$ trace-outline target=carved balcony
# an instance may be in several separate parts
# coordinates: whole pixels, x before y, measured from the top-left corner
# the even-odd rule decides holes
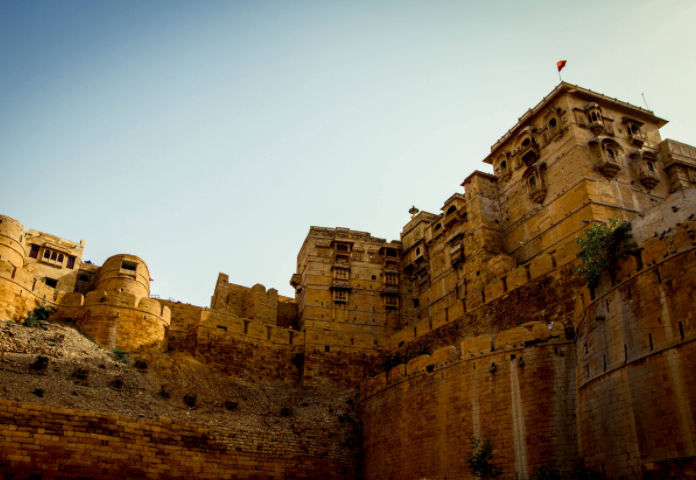
[[[450,262],[452,266],[454,266],[465,261],[464,249],[464,245],[460,243],[460,244],[454,246],[450,248]]]
[[[296,289],[300,287],[302,283],[302,278],[301,274],[295,273],[297,274],[293,274],[290,281],[290,285],[294,288]]]
[[[530,165],[537,161],[540,157],[540,148],[537,142],[530,142],[528,145],[521,147],[519,155],[522,160],[526,165]]]
[[[588,126],[591,131],[596,135],[600,135],[599,134],[604,132],[605,128],[605,126],[601,117],[597,117],[596,119],[592,119],[590,116],[590,120]]]
[[[639,180],[643,186],[649,190],[653,189],[660,181],[660,177],[658,173],[653,169],[652,171],[648,168],[647,163],[642,163],[638,169]]]
[[[448,228],[455,224],[459,219],[458,214],[457,216],[457,211],[455,211],[446,215],[445,215],[444,219],[443,224]]]
[[[645,142],[645,138],[642,133],[638,130],[633,130],[629,132],[629,140],[631,141],[632,145],[638,148],[641,148]]]
[[[382,293],[385,295],[398,295],[399,291],[399,286],[396,284],[384,284],[382,289]]]
[[[620,171],[622,167],[618,162],[616,158],[613,158],[607,155],[606,152],[602,152],[599,157],[599,163],[598,168],[601,173],[608,179],[612,178]]]
[[[528,185],[530,199],[536,203],[543,203],[547,194],[547,189],[545,185],[540,182],[532,186]]]

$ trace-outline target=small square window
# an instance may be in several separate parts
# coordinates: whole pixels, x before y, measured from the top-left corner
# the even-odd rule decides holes
[[[121,265],[121,269],[127,270],[135,272],[137,269],[137,264],[136,262],[128,261],[124,260]]]
[[[57,287],[57,284],[58,280],[49,278],[45,278],[44,281],[45,284],[50,287],[55,288]]]

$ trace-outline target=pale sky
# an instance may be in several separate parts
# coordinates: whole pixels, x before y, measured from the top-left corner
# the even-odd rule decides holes
[[[26,226],[72,240],[86,239],[85,259],[101,265],[111,254],[132,253],[146,260],[153,278],[152,293],[207,307],[219,272],[229,273],[231,282],[249,286],[259,283],[293,297],[289,282],[299,250],[310,226],[346,227],[397,240],[412,205],[435,213],[473,169],[491,171],[482,163],[492,144],[558,84],[556,61],[568,60],[562,79],[643,107],[643,92],[652,111],[671,122],[661,130],[664,137],[696,145],[696,3],[692,1],[401,1],[233,2],[0,0],[0,213],[16,218]]]

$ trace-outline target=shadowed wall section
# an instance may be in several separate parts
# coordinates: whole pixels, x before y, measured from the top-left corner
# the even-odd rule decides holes
[[[533,467],[546,462],[558,464],[561,468],[571,468],[577,460],[575,427],[574,354],[573,343],[566,340],[564,328],[558,324],[551,332],[546,324],[528,324],[502,333],[495,337],[486,335],[461,342],[457,348],[445,347],[410,361],[361,384],[361,417],[364,427],[364,476],[365,480],[469,478],[469,471],[465,460],[470,449],[469,442],[472,435],[489,437],[495,448],[496,459],[505,470],[505,479],[527,479],[533,476]]]
[[[36,404],[0,400],[0,475],[5,473],[18,480],[40,478],[44,480],[97,478],[103,480],[121,480],[125,478],[146,478],[154,480],[224,478],[242,480],[300,479],[357,480],[359,441],[356,429],[302,428],[295,434],[277,433],[266,431],[213,428],[164,419],[148,420],[49,407]]]

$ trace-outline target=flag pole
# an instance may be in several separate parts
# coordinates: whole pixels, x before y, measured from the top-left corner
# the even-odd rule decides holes
[[[559,81],[562,83],[561,73],[559,69],[558,73],[559,77]]]

